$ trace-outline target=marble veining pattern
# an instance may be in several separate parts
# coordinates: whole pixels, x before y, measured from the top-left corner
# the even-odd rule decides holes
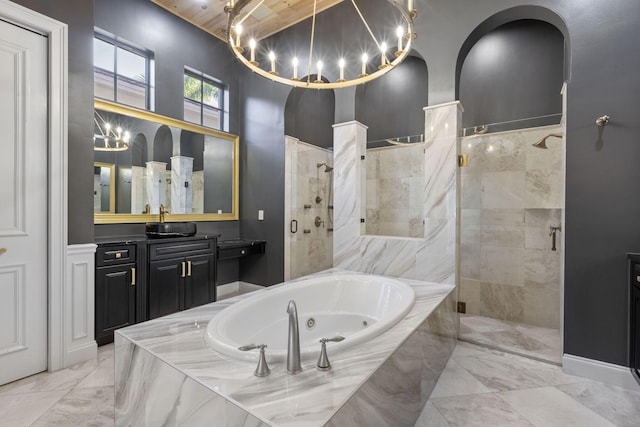
[[[139,421],[141,413],[155,412],[155,404],[170,408],[184,400],[170,390],[180,389],[185,381],[194,381],[209,391],[212,405],[219,405],[220,398],[268,425],[300,427],[323,425],[331,417],[336,415],[345,401],[366,382],[374,371],[378,371],[406,338],[412,334],[452,291],[452,286],[406,280],[416,290],[417,300],[411,312],[395,326],[369,343],[332,356],[333,369],[325,373],[315,370],[315,360],[303,360],[303,372],[294,376],[288,375],[281,364],[273,364],[271,376],[262,379],[252,376],[256,364],[230,360],[206,346],[203,335],[208,321],[224,308],[245,296],[240,296],[123,329],[116,333],[116,425],[127,425]],[[439,321],[448,333],[434,332],[437,336],[455,337],[455,317],[453,313],[453,300],[449,297],[446,309],[450,315]],[[166,378],[175,385],[169,388],[155,383],[153,378]],[[452,349],[452,345],[441,347],[442,369],[448,357],[447,348]],[[439,372],[431,371],[431,386],[435,385]],[[415,411],[414,422],[428,395],[424,399]],[[322,274],[346,274],[341,270],[331,270]],[[194,408],[188,407],[184,413],[191,414]],[[196,390],[199,399],[204,399],[201,392]],[[140,390],[145,390],[144,399],[140,395]]]
[[[469,156],[469,166],[461,169],[460,273],[461,295],[474,297],[470,300],[460,299],[467,304],[467,313],[551,328],[560,328],[561,267],[563,256],[563,231],[558,232],[556,250],[552,250],[550,227],[562,227],[564,200],[564,141],[554,140],[547,150],[535,148],[531,145],[550,133],[563,133],[563,124],[461,138],[461,151]]]
[[[366,128],[357,121],[334,126],[335,180],[335,206],[334,267],[350,270],[455,285],[456,279],[458,172],[457,164],[458,138],[462,107],[457,102],[424,108],[425,112],[424,178],[422,191],[408,192],[414,197],[419,193],[423,213],[423,235],[418,238],[365,235],[366,231],[361,219],[367,218],[366,198],[367,188],[367,179],[383,173],[390,173],[380,161],[369,170],[362,165],[361,156],[365,155],[366,141]],[[379,227],[385,218],[381,210],[379,214],[370,216],[375,222],[374,227]],[[410,222],[411,212],[400,212]],[[380,194],[376,204],[381,205]],[[412,164],[411,169],[419,169]]]

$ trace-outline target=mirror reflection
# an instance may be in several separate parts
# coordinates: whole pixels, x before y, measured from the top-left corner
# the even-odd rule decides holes
[[[111,163],[94,162],[94,213],[115,213],[115,200],[114,196],[115,186],[115,165]]]
[[[94,159],[96,165],[112,165],[108,173],[100,171],[101,201],[98,210],[98,201],[94,203],[96,213],[116,213],[115,217],[128,216],[120,220],[96,216],[96,222],[137,222],[132,216],[147,215],[157,215],[162,204],[171,215],[203,215],[207,217],[179,218],[193,220],[237,219],[237,136],[103,101],[96,101],[94,135]],[[103,174],[110,177],[112,192],[105,191]],[[141,217],[138,222],[148,220]]]

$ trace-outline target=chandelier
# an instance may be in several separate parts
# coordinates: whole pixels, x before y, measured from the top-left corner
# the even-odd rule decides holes
[[[231,0],[225,9],[228,14],[227,31],[227,42],[235,56],[246,66],[254,72],[273,81],[296,87],[322,89],[342,88],[362,84],[381,77],[403,61],[408,56],[412,42],[415,37],[413,22],[417,12],[413,9],[413,0],[386,0],[399,11],[395,33],[397,44],[395,52],[380,35],[380,30],[374,31],[367,22],[355,0],[350,0],[367,32],[373,41],[373,48],[361,52],[361,56],[357,58],[358,64],[352,59],[351,70],[360,69],[360,74],[348,75],[344,72],[349,64],[344,57],[337,57],[328,62],[314,52],[314,41],[316,30],[316,17],[318,0],[313,0],[313,9],[309,47],[307,52],[306,77],[299,79],[299,59],[294,53],[291,57],[289,65],[278,68],[277,63],[277,49],[265,50],[259,50],[258,41],[251,37],[251,31],[246,21],[262,4],[265,0]],[[332,82],[326,82],[322,76],[328,70],[340,78]],[[379,65],[375,67],[369,62],[376,60]]]
[[[109,151],[114,152],[121,151],[125,151],[129,148],[130,140],[130,132],[119,126],[114,127],[111,123],[105,120],[98,111],[94,110],[94,120],[95,126],[93,139],[94,149],[96,151]]]

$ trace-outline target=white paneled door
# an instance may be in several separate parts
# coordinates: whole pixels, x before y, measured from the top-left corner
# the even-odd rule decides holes
[[[48,41],[46,37],[0,20],[0,311],[0,385],[47,369],[47,253],[48,187],[47,151],[48,65],[47,61]]]

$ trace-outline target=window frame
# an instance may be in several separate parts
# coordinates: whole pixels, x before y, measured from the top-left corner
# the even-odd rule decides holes
[[[225,93],[226,89],[224,83],[203,73],[190,69],[185,67],[183,75],[183,82],[186,76],[200,81],[200,101],[187,97],[183,87],[183,120],[188,121],[185,116],[184,111],[184,106],[187,101],[200,106],[200,118],[199,125],[213,129],[217,128],[207,126],[204,122],[204,116],[205,108],[208,109],[214,110],[219,113],[219,126],[217,130],[224,130],[225,126]],[[204,103],[204,84],[206,83],[217,88],[218,88],[219,97],[217,107],[212,106]]]
[[[118,80],[121,79],[126,83],[138,86],[143,86],[145,90],[145,105],[144,109],[152,111],[152,90],[153,86],[152,77],[152,72],[153,52],[149,50],[141,49],[121,40],[117,37],[95,31],[94,38],[106,43],[113,45],[113,60],[114,70],[113,72],[95,65],[94,59],[94,74],[98,71],[103,74],[109,76],[113,79],[113,99],[102,98],[98,96],[95,98],[104,99],[125,105],[129,105],[118,100]],[[119,48],[145,58],[145,81],[141,82],[118,73],[118,50]]]

